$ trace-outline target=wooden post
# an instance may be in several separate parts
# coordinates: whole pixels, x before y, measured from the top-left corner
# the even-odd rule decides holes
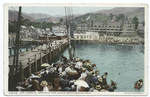
[[[48,50],[46,50],[46,61],[48,64]]]
[[[13,73],[12,75],[13,69],[13,65],[9,65],[9,73],[12,77]]]
[[[42,62],[42,52],[40,50],[40,63],[41,63],[39,67],[41,68]]]
[[[28,69],[29,67],[28,76],[32,75],[31,74],[31,69],[30,58],[28,58]]]
[[[35,57],[35,73],[37,70],[37,65],[36,54]]]
[[[12,51],[10,47],[9,51],[10,49],[10,57],[12,55]]]
[[[24,70],[22,64],[22,62],[20,62],[20,76],[21,80],[20,81],[22,82],[24,78]]]

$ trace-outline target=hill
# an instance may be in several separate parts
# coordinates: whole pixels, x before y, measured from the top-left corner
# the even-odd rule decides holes
[[[141,8],[133,12],[125,14],[126,17],[131,18],[137,17],[139,20],[139,22],[143,22],[145,20],[144,17],[145,19],[144,8]]]
[[[37,20],[37,19],[46,18],[50,17],[50,15],[39,13],[32,13],[30,14],[26,14],[31,17],[32,17]]]
[[[133,12],[141,8],[137,7],[115,7],[115,8],[108,10],[102,10],[95,12],[98,13],[103,13],[107,15],[109,15],[111,13],[117,15],[121,14],[125,14]]]
[[[12,10],[9,10],[9,14],[8,12],[9,16],[9,20],[11,21],[18,20],[18,17],[17,13]],[[36,20],[32,17],[25,14],[27,13],[22,13],[22,17],[25,19],[28,19],[32,21],[34,21]]]
[[[41,18],[34,21],[37,22],[45,22],[43,21],[49,22],[58,23],[60,21],[60,17],[50,17],[46,18]]]
[[[82,20],[87,21],[93,21],[91,20],[96,21],[100,21],[98,22],[103,21],[109,21],[110,20],[108,16],[104,14],[100,13],[86,13],[88,14],[81,15],[75,18],[74,21],[79,22]]]

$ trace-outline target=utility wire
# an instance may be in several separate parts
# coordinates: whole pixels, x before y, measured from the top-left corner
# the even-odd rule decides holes
[[[19,14],[19,13],[11,6],[14,11],[18,16]],[[35,31],[36,35],[41,36],[33,29],[32,29],[34,33]],[[21,14],[21,19],[24,20],[23,16]],[[28,26],[27,26],[28,28],[30,27]]]

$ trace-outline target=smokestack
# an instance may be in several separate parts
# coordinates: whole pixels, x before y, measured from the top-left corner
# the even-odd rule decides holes
[[[123,28],[124,22],[124,18],[122,18],[122,30]]]
[[[92,23],[91,27],[93,27],[93,21],[92,19]]]

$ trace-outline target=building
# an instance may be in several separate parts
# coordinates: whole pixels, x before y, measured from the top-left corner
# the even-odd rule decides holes
[[[61,40],[69,38],[68,37],[68,35],[67,34],[59,33],[48,33],[50,34],[45,34],[39,37],[39,40],[50,40],[52,41],[57,40]]]
[[[127,19],[129,18],[125,18],[124,20],[123,18],[123,31],[135,31],[135,24],[134,24],[132,19],[131,18]]]
[[[34,26],[29,26],[28,28],[31,35],[31,38],[34,39],[38,39],[41,34],[42,33],[40,33],[36,30],[40,30],[33,27]]]
[[[101,22],[93,22],[92,20],[89,31],[96,32],[105,33],[109,34],[113,34],[120,33],[122,29],[121,23],[119,22],[112,21],[110,22],[105,22],[107,21]]]
[[[76,31],[76,33],[79,33],[77,34],[82,33],[86,33],[89,29],[89,24],[87,22],[83,21],[81,21],[81,22],[77,24]]]
[[[67,30],[66,26],[61,25],[59,26],[52,26],[52,33],[60,33],[67,34],[68,33]]]
[[[21,25],[20,34],[20,39],[31,39],[31,35],[29,29],[25,26]]]
[[[78,34],[80,33],[75,33],[74,36],[75,39],[80,40],[98,40],[99,38],[99,33],[97,32],[85,32],[87,33],[82,33]]]
[[[143,38],[144,38],[145,35],[144,34],[145,29],[144,31],[145,27],[143,23],[139,23],[138,26],[137,35],[138,35]]]

